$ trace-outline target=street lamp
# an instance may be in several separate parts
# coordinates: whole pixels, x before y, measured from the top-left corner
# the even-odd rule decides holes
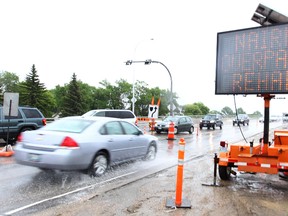
[[[165,67],[165,68],[167,71],[169,75],[170,79],[170,115],[173,116],[173,85],[172,76],[169,70],[166,65],[165,66],[162,62],[158,61],[154,61],[150,59],[143,61],[138,61],[128,60],[124,63],[127,65],[131,65],[133,63],[145,63],[143,64],[148,65],[152,63],[158,63]],[[133,97],[132,99],[132,104],[133,102]]]
[[[135,113],[135,104],[136,100],[135,95],[135,72],[133,69],[133,76],[132,91],[132,112]],[[137,49],[142,42],[146,40],[146,39],[139,41],[135,47],[133,55],[133,60],[135,57],[135,56]],[[132,64],[132,60],[131,59],[129,63],[127,60],[126,65],[130,65]],[[148,39],[151,40],[155,40],[152,38]]]

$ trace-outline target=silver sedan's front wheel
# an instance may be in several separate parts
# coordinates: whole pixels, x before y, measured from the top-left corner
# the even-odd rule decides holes
[[[154,160],[156,157],[157,150],[155,145],[151,144],[148,149],[147,153],[145,157],[145,160]]]
[[[90,174],[93,176],[97,177],[101,176],[105,173],[108,168],[108,159],[106,154],[104,153],[98,153],[94,159],[90,169]]]

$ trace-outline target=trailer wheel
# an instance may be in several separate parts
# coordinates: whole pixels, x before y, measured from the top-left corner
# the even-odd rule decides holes
[[[231,167],[225,166],[219,166],[219,175],[222,180],[229,180],[231,173]]]

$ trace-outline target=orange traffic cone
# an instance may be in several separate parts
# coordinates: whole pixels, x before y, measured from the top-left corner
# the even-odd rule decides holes
[[[174,124],[172,121],[169,125],[168,134],[168,138],[166,139],[170,140],[174,140],[175,139],[174,136],[175,136],[174,133]]]

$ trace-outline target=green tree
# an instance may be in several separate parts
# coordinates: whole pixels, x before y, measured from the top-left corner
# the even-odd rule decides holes
[[[50,90],[51,94],[52,94],[55,101],[55,109],[53,111],[55,116],[56,115],[60,115],[61,111],[64,106],[64,97],[62,97],[66,94],[68,87],[67,83],[66,85],[63,86],[57,85],[54,89]]]
[[[205,115],[210,112],[209,111],[210,109],[201,102],[197,102],[189,105],[184,105],[183,107],[183,111],[185,115]]]
[[[202,111],[201,111],[200,107],[195,104],[188,104],[183,106],[183,110],[185,115],[202,115]]]
[[[48,113],[49,112],[49,108],[47,106],[47,100],[46,95],[47,97],[46,91],[47,91],[43,83],[41,83],[35,66],[33,63],[31,71],[26,77],[25,81],[20,83],[19,85],[20,89],[19,96],[20,94],[20,98],[19,100],[21,105],[28,105],[33,107],[37,107],[39,109],[44,113]]]
[[[109,91],[104,88],[97,88],[93,94],[93,96],[92,107],[89,108],[94,109],[102,109],[109,108],[109,101],[107,99],[109,96]]]
[[[105,94],[105,99],[107,102],[107,107],[105,108],[116,109],[124,109],[124,104],[122,103],[121,92],[119,86],[114,86],[109,82],[107,80],[103,80],[103,81],[99,83],[106,89]]]
[[[84,113],[92,109],[96,109],[93,106],[94,98],[94,94],[96,90],[96,88],[80,81],[78,81],[79,87],[81,93],[82,99],[83,100],[82,105],[83,113]]]
[[[209,113],[214,114],[218,114],[222,115],[224,114],[219,111],[215,110],[211,110],[210,112],[209,110]]]
[[[256,111],[251,114],[254,116],[261,117],[262,115],[263,114],[259,111]]]
[[[245,114],[247,113],[243,110],[244,109],[240,107],[240,108],[237,109],[237,114]]]
[[[119,90],[120,95],[120,99],[123,108],[132,110],[132,101],[131,102],[132,96],[132,85],[130,84],[126,81],[123,79],[118,80],[120,81],[116,81],[118,92]],[[131,97],[130,101],[131,103],[129,103],[129,97]]]
[[[55,114],[57,109],[56,110],[57,105],[56,107],[56,101],[54,96],[52,92],[48,90],[49,91],[45,91],[43,95],[45,97],[45,101],[46,105],[45,109],[43,109],[41,110],[44,116],[48,118],[52,118],[54,114]]]
[[[73,73],[72,78],[72,79],[68,85],[67,87],[67,91],[64,95],[63,102],[63,106],[61,110],[61,117],[70,116],[74,116],[81,115],[84,113],[83,106],[83,101],[79,85],[80,86],[75,73]]]
[[[5,72],[0,73],[0,84],[1,92],[19,92],[18,83],[19,85],[19,77],[14,73],[5,71]]]
[[[232,109],[230,107],[226,106],[223,108],[222,108],[221,112],[225,115],[233,115],[234,114]]]
[[[149,92],[148,84],[142,81],[137,80],[135,83],[135,96],[136,100],[135,105],[135,109],[134,111],[136,116],[148,116],[148,112],[149,104],[151,104],[151,101],[153,94],[151,91]]]

